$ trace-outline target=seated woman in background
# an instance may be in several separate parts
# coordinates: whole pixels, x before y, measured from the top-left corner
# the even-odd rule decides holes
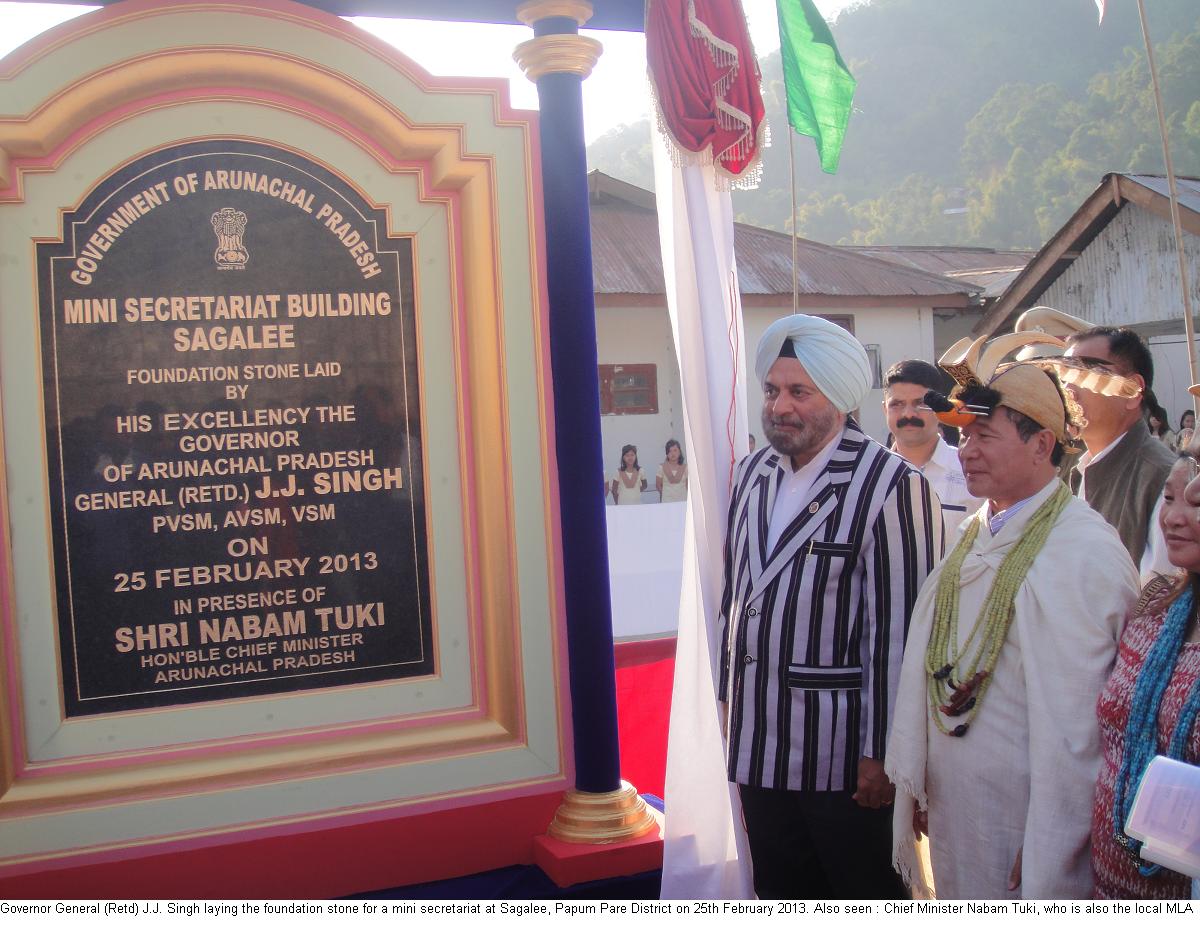
[[[686,501],[687,496],[687,466],[681,451],[680,443],[674,438],[665,443],[665,459],[659,467],[656,478],[656,486],[660,494],[660,502]]]
[[[1171,563],[1184,572],[1176,577],[1158,577],[1146,586],[1122,633],[1116,663],[1098,702],[1103,758],[1094,802],[1092,832],[1092,859],[1097,897],[1120,899],[1184,899],[1190,896],[1191,878],[1142,860],[1138,855],[1141,844],[1123,832],[1142,776],[1156,753],[1200,766],[1200,624],[1197,620],[1197,597],[1200,593],[1200,486],[1199,441],[1192,442],[1171,470],[1164,489],[1160,522]]]
[[[613,497],[617,505],[641,504],[641,492],[647,488],[647,482],[638,462],[636,445],[628,444],[623,446],[620,464],[611,481]]]

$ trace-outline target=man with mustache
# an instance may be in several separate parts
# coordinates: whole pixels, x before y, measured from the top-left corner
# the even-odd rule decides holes
[[[819,317],[793,314],[770,325],[759,344],[755,369],[764,391],[762,422],[767,444],[739,464],[731,498],[725,553],[721,694],[726,706],[728,775],[739,787],[754,867],[755,890],[760,898],[904,898],[905,889],[890,865],[892,785],[883,772],[884,750],[909,614],[919,587],[943,552],[940,504],[924,478],[901,458],[868,437],[848,414],[859,406],[871,388],[871,367],[865,350],[847,330]]]
[[[894,364],[886,373],[883,406],[889,429],[894,440],[892,449],[925,476],[940,499],[945,532],[948,539],[952,537],[963,520],[977,510],[982,501],[969,493],[959,460],[958,451],[942,438],[940,425],[934,414],[924,403],[925,393],[930,390],[944,390],[947,381],[931,363],[911,358]]]

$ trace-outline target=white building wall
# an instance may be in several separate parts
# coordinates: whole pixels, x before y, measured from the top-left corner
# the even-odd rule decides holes
[[[1187,391],[1192,382],[1184,334],[1153,336],[1148,340],[1154,365],[1154,391],[1161,405],[1166,409],[1171,429],[1177,431],[1183,411],[1193,409],[1194,398]],[[1200,353],[1200,343],[1196,347]]]
[[[628,443],[638,446],[640,463],[646,473],[650,490],[645,501],[657,500],[653,479],[667,440],[673,437],[684,444],[684,428],[678,370],[666,307],[601,306],[597,310],[599,364],[655,364],[657,371],[659,413],[650,415],[603,415],[601,421],[605,473],[610,474],[618,466],[621,446]],[[918,358],[935,362],[933,312],[930,308],[894,307],[854,309],[833,308],[808,310],[815,314],[853,317],[855,334],[863,344],[880,346],[880,374],[899,359]],[[749,427],[761,443],[761,389],[753,372],[754,348],[768,325],[791,310],[782,308],[746,307],[744,311],[747,398]],[[882,389],[874,389],[860,409],[860,422],[869,435],[883,442],[888,437],[882,407]]]
[[[621,447],[626,444],[636,444],[649,489],[644,502],[657,501],[654,478],[659,464],[663,460],[665,443],[673,437],[684,445],[684,430],[678,370],[667,310],[663,307],[634,307],[602,306],[597,308],[598,364],[656,364],[658,392],[658,414],[602,415],[601,422],[605,474],[610,477],[619,465]]]
[[[955,343],[965,337],[975,338],[973,329],[983,316],[983,310],[979,307],[971,307],[966,309],[950,310],[938,310],[935,314],[933,323],[934,341],[934,356],[924,359],[934,363]]]
[[[892,364],[903,359],[916,358],[937,362],[934,348],[933,311],[929,308],[898,307],[849,310],[833,307],[826,309],[816,308],[805,311],[816,315],[853,316],[855,336],[865,345],[878,344],[880,351],[880,376]],[[761,388],[754,372],[754,348],[768,326],[787,312],[775,309],[752,307],[743,311],[747,347],[747,384],[748,420],[759,441],[763,438],[761,424]],[[866,433],[882,442],[887,438],[886,420],[882,408],[883,396],[882,389],[873,389],[860,409],[859,421]]]
[[[1173,229],[1170,222],[1128,202],[1039,299],[1040,303],[1088,320],[1096,325],[1127,326],[1145,326],[1179,320],[1182,329],[1182,299]],[[1193,307],[1200,306],[1200,238],[1184,232],[1185,253],[1192,290]]]

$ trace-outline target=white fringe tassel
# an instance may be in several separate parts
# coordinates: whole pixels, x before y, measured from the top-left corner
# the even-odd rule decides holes
[[[742,130],[737,140],[730,146],[714,155],[710,146],[699,152],[689,151],[679,144],[667,125],[653,77],[648,75],[652,102],[655,111],[658,130],[664,136],[674,167],[715,164],[717,189],[723,192],[734,189],[748,190],[758,188],[762,178],[762,149],[770,146],[770,131],[765,119],[760,123],[757,138],[753,137],[751,117],[724,99],[740,69],[739,51],[735,46],[719,38],[696,15],[694,0],[688,0],[688,16],[692,35],[704,43],[717,67],[728,69],[712,86],[716,102],[716,121],[721,128],[733,131]],[[725,167],[727,160],[743,160],[756,145],[754,159],[738,174],[734,174]]]

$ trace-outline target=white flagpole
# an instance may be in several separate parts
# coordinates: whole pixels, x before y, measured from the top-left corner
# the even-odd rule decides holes
[[[1183,300],[1185,334],[1188,348],[1189,370],[1192,384],[1200,383],[1197,371],[1194,324],[1191,304],[1190,283],[1187,272],[1176,181],[1170,149],[1158,74],[1147,19],[1144,0],[1137,0],[1140,19],[1154,94],[1169,191],[1170,210],[1174,231],[1180,283]],[[1193,398],[1194,412],[1200,415],[1200,398]]]
[[[790,209],[792,276],[793,314],[799,313],[798,302],[797,236],[796,221],[796,187],[794,165],[794,131],[789,123],[787,129],[789,153]]]

